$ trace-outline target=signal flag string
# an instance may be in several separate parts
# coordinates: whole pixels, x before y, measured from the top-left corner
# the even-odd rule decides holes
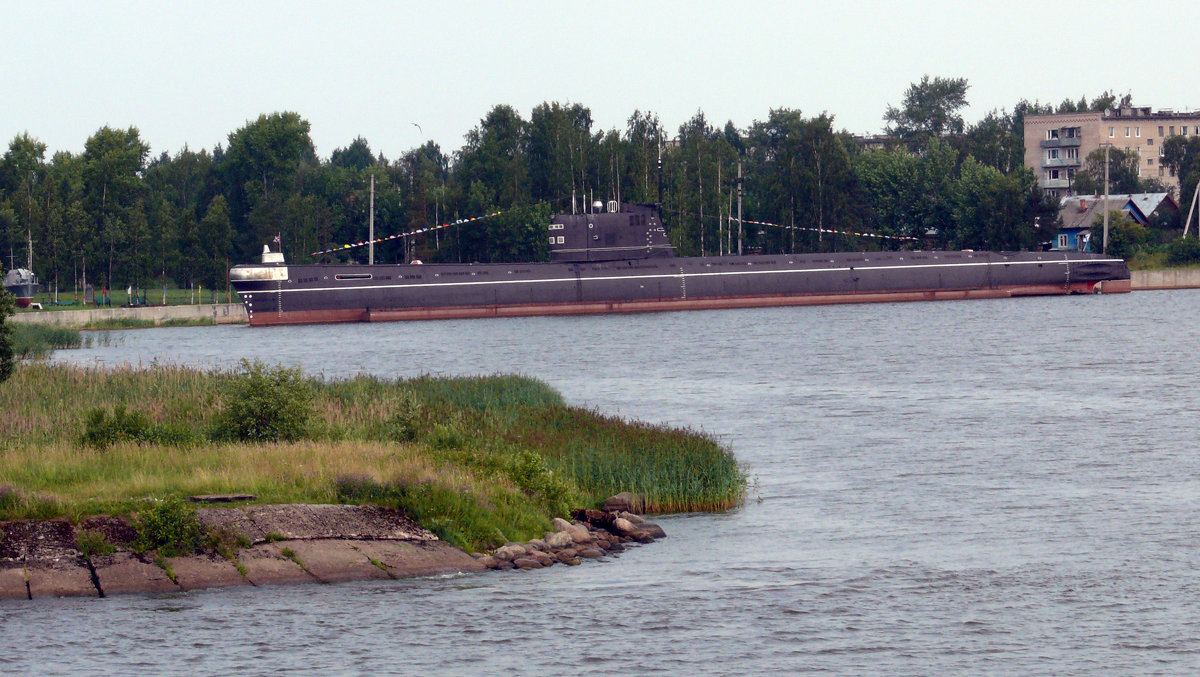
[[[756,221],[745,219],[744,223],[749,224],[781,228],[824,233],[848,235],[873,238],[886,239],[905,241],[918,241],[918,238],[907,236],[891,236],[872,233],[865,233],[795,226],[790,226],[768,222]],[[737,221],[736,217],[729,217],[730,221]]]
[[[460,219],[453,222],[418,229],[385,237],[376,238],[373,242],[378,243],[435,231],[482,220],[488,218],[497,216],[505,212],[498,211],[475,217]],[[372,240],[365,240],[354,243],[342,245],[312,253],[313,256],[346,250],[371,244]]]

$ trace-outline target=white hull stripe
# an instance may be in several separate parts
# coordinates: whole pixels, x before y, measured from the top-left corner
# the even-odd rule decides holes
[[[887,270],[903,270],[929,268],[954,268],[988,266],[1031,265],[1058,265],[1123,262],[1123,259],[1108,259],[1011,261],[925,264],[911,264],[880,266],[860,266],[848,267],[728,271],[639,275],[624,275],[585,277],[579,278],[573,277],[537,279],[493,280],[450,282],[414,282],[406,284],[371,285],[352,285],[332,287],[312,287],[272,290],[271,291],[284,293],[375,290],[407,288],[483,286],[488,285],[593,282],[629,280],[676,279],[691,277],[698,277],[791,274]],[[262,291],[241,293],[262,293]]]

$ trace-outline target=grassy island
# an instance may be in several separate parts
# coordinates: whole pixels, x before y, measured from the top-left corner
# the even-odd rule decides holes
[[[565,404],[559,394],[538,380],[514,376],[389,380],[365,376],[326,382],[287,368],[244,362],[236,372],[221,372],[175,367],[105,369],[22,363],[0,391],[0,520],[130,514],[145,506],[147,500],[220,493],[253,493],[260,503],[370,503],[399,508],[443,539],[470,550],[541,536],[552,519],[578,507],[593,507],[617,492],[629,491],[644,497],[648,512],[723,510],[741,503],[747,479],[731,453],[709,437],[690,431],[626,421]]]

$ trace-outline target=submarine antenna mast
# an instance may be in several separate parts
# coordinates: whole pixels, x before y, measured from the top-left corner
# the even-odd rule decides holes
[[[738,256],[743,255],[743,232],[742,209],[743,187],[742,162],[739,156],[738,166],[737,189],[738,237]]]

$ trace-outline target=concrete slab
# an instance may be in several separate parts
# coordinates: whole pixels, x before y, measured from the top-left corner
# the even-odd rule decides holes
[[[421,527],[398,511],[375,506],[329,505],[278,505],[248,506],[243,510],[264,534],[279,533],[285,540],[337,538],[364,539],[437,540],[434,535]]]
[[[457,572],[481,571],[486,568],[481,561],[442,541],[430,542],[365,541],[358,546],[364,555],[374,558],[384,564],[391,575],[397,578]]]
[[[283,556],[279,543],[257,545],[239,551],[238,558],[247,571],[247,578],[253,585],[313,583],[316,579],[290,559]]]
[[[29,594],[26,586],[25,569],[20,566],[7,566],[5,567],[0,567],[0,600],[9,599],[29,599]]]
[[[226,530],[236,535],[240,535],[248,539],[252,543],[264,542],[266,534],[242,508],[204,508],[196,510],[196,515],[199,522],[209,530]]]
[[[177,592],[181,589],[167,577],[163,569],[152,563],[143,561],[128,552],[118,552],[113,554],[96,556],[92,561],[104,595],[112,595],[130,593],[152,593]]]
[[[37,566],[32,564],[27,567],[30,592],[33,599],[56,597],[98,596],[98,592],[91,578],[91,572],[80,562],[75,563],[65,563],[52,566]]]
[[[308,571],[320,581],[332,583],[359,580],[384,579],[390,577],[387,571],[372,564],[361,548],[362,541],[338,539],[326,539],[313,541],[293,541],[282,545],[292,549]]]
[[[175,575],[177,585],[184,591],[206,588],[249,585],[249,581],[238,572],[234,564],[223,557],[210,555],[193,556],[168,559],[168,563]]]

